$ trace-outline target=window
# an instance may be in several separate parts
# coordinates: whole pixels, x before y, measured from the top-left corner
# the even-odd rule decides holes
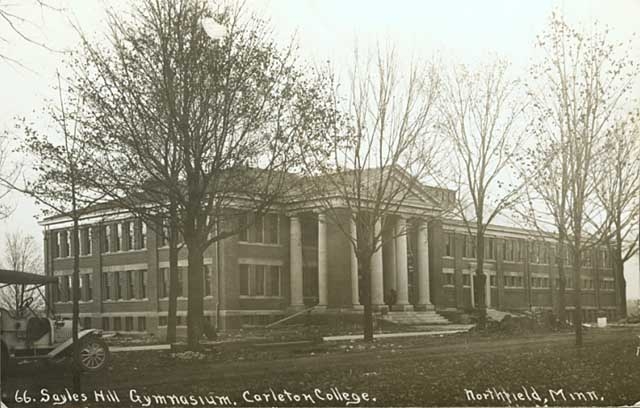
[[[266,296],[280,296],[280,266],[270,266],[266,272],[265,283],[265,292]]]
[[[279,214],[268,214],[261,216],[255,216],[252,214],[245,214],[239,217],[239,227],[241,228],[238,240],[242,242],[277,244],[279,243]]]
[[[134,272],[132,271],[127,271],[126,274],[127,294],[127,299],[131,299],[135,298],[135,281],[133,276]]]
[[[147,285],[147,271],[145,270],[140,270],[139,272],[138,270],[139,286],[139,298],[144,299],[147,297],[146,289]]]
[[[92,253],[92,238],[91,229],[90,227],[86,227],[81,230],[81,254],[84,255],[88,255]]]
[[[184,267],[179,267],[178,270],[177,292],[178,297],[184,297],[186,294],[186,278],[188,271],[188,269]]]
[[[240,280],[240,295],[249,296],[250,292],[249,291],[249,265],[245,264],[240,264],[239,266]]]
[[[511,240],[507,239],[503,241],[503,259],[507,261],[513,261],[513,244]]]
[[[264,275],[265,267],[261,265],[254,265],[253,288],[254,289],[252,295],[257,296],[265,296],[264,287]]]
[[[281,275],[279,266],[261,265],[255,265],[239,264],[240,278],[240,294],[244,296],[260,296],[275,297],[280,296]]]
[[[123,225],[120,223],[116,223],[115,226],[116,237],[114,251],[121,251],[123,248]]]
[[[489,238],[485,240],[485,255],[486,259],[494,259],[495,257],[494,246],[494,238]]]
[[[445,236],[445,256],[453,256],[454,236],[452,233],[446,233]]]
[[[166,316],[160,316],[159,319],[159,326],[167,326],[168,321],[168,317]]]
[[[522,260],[522,243],[520,240],[517,240],[513,241],[513,249],[514,255],[513,257],[514,261],[519,262],[523,261]]]
[[[167,268],[161,268],[160,271],[160,277],[161,281],[160,290],[160,297],[163,298],[167,298],[169,294],[169,269]]]
[[[523,287],[524,281],[524,280],[523,276],[504,275],[504,285],[505,287],[514,288],[519,288]]]
[[[118,331],[122,329],[121,324],[121,318],[119,317],[114,317],[113,320],[113,327],[114,331]]]
[[[463,274],[463,286],[467,286],[467,287],[471,286],[471,275],[469,274]]]
[[[130,250],[134,249],[134,225],[133,221],[126,222],[125,229],[126,249]]]
[[[255,222],[253,226],[254,236],[253,242],[261,243],[265,242],[264,237],[264,217],[262,216],[258,216],[260,217],[256,217]]]
[[[53,257],[56,258],[60,257],[60,232],[53,232],[51,236],[52,236],[53,246],[52,250],[53,252]]]
[[[65,277],[67,281],[66,286],[68,290],[67,297],[66,301],[71,301],[74,299],[73,296],[73,286],[72,277],[73,276],[69,275]]]
[[[64,285],[65,281],[63,278],[65,277],[58,277],[57,279],[58,283],[56,287],[56,300],[59,302],[65,301],[65,292]]]
[[[601,251],[601,266],[604,268],[606,268],[610,266],[609,256],[609,252],[606,249]]]
[[[103,232],[101,242],[102,240],[102,252],[105,253],[111,252],[110,251],[111,229],[111,225],[107,225],[103,226],[102,231]]]
[[[102,320],[102,329],[106,331],[110,330],[109,319],[108,317],[103,317]]]
[[[60,257],[64,258],[69,256],[69,239],[68,241],[69,233],[66,231],[61,231],[60,234],[61,246],[61,250]]]
[[[582,284],[584,289],[591,290],[595,289],[594,288],[594,280],[590,278],[584,278]]]
[[[470,246],[471,252],[470,250],[471,256],[471,258],[476,258],[476,238],[475,236],[471,236],[470,239]]]
[[[86,301],[88,301],[92,300],[92,275],[90,274],[82,274],[81,277],[82,287],[83,285],[84,289],[82,292],[82,299]]]
[[[601,283],[600,288],[603,290],[610,291],[614,290],[614,280],[605,278],[601,280]]]
[[[539,262],[539,248],[538,243],[534,242],[532,242],[530,248],[530,257],[529,262],[534,264],[538,264]]]
[[[147,245],[147,226],[145,222],[141,221],[139,222],[140,228],[140,239],[139,248],[141,249],[145,249]]]
[[[91,328],[91,318],[89,317],[85,317],[83,320],[82,328],[83,327],[85,329]]]
[[[133,317],[129,316],[126,316],[125,319],[125,331],[133,331]]]
[[[138,318],[138,331],[146,331],[146,318],[143,316],[139,317]]]
[[[104,273],[102,274],[103,284],[103,299],[111,299],[111,289],[110,282],[111,274],[109,273]]]
[[[450,273],[445,273],[443,274],[444,278],[444,285],[453,286],[454,284],[454,274]]]
[[[496,287],[496,277],[495,275],[491,275],[489,276],[490,282],[490,287]]]
[[[212,293],[211,288],[212,281],[211,270],[212,268],[208,265],[204,265],[203,267],[204,283],[204,295],[209,297]]]
[[[238,241],[243,242],[248,242],[249,240],[249,232],[248,227],[249,223],[248,221],[248,217],[245,213],[239,217],[238,223],[239,221],[239,231],[240,229]]]
[[[161,246],[168,246],[169,244],[170,234],[168,222],[166,219],[162,221],[161,236]]]
[[[114,298],[117,299],[121,299],[122,297],[122,290],[121,277],[119,272],[115,272],[113,273],[114,285]]]
[[[264,217],[264,233],[265,243],[274,244],[279,244],[279,216],[276,214],[269,214]]]

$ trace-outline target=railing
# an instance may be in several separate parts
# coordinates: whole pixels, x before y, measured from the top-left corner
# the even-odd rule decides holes
[[[313,306],[306,309],[304,309],[286,317],[270,324],[265,326],[266,328],[270,328],[275,326],[279,324],[294,318],[304,313],[309,312],[316,307],[314,306]]]

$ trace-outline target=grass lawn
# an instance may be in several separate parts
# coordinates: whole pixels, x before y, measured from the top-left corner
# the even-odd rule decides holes
[[[346,406],[348,401],[360,401],[359,405],[396,406],[542,406],[607,406],[633,404],[640,399],[640,357],[634,357],[638,340],[635,331],[627,329],[589,330],[585,337],[585,346],[578,350],[573,347],[573,338],[569,333],[512,337],[465,334],[447,337],[395,339],[365,345],[359,342],[311,345],[276,350],[254,349],[212,353],[202,359],[184,360],[163,352],[115,353],[111,370],[99,375],[88,375],[83,381],[83,389],[91,403],[94,391],[115,390],[121,403],[95,403],[90,406],[142,406],[143,396],[190,395],[200,397],[229,396],[215,401],[238,406],[304,406],[315,405]],[[43,386],[55,393],[71,386],[70,376],[64,371],[22,366],[4,389],[10,397],[17,390],[27,389],[29,394],[38,397]],[[128,399],[133,389],[141,399],[139,403]],[[163,406],[156,401],[150,406]],[[169,406],[190,406],[178,403]],[[296,403],[295,395],[303,399]]]

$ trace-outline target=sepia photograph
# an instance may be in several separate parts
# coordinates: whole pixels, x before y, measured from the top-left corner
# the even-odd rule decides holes
[[[640,406],[640,0],[0,0],[0,407],[543,407]]]

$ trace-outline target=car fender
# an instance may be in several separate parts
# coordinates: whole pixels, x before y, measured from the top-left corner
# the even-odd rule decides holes
[[[51,351],[46,355],[50,358],[53,358],[57,356],[61,353],[71,348],[73,344],[73,338],[69,338]],[[78,341],[84,337],[91,335],[101,335],[101,331],[97,329],[84,329],[78,332]]]

